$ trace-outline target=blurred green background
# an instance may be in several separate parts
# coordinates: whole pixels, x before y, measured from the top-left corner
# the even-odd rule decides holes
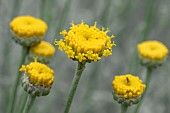
[[[139,76],[144,80],[146,71],[145,68],[139,65],[137,57],[136,45],[140,42],[146,40],[158,40],[164,43],[170,49],[170,0],[0,0],[0,113],[6,113],[8,104],[10,100],[10,93],[17,71],[21,55],[21,46],[12,41],[9,28],[9,24],[12,19],[13,18],[18,15],[31,15],[42,19],[48,23],[48,32],[46,33],[45,40],[53,43],[54,38],[58,39],[63,38],[59,33],[60,31],[64,29],[68,30],[70,26],[70,22],[73,20],[76,24],[84,20],[86,24],[93,25],[96,20],[99,28],[103,27],[111,29],[109,35],[113,34],[117,37],[113,39],[118,46],[113,47],[113,55],[108,58],[105,58],[95,63],[86,64],[86,68],[81,79],[70,110],[70,113],[120,113],[120,105],[112,99],[112,81],[115,75],[119,75],[129,73]],[[73,77],[76,66],[76,62],[68,59],[64,52],[58,51],[56,47],[56,54],[49,65],[55,70],[55,80],[49,95],[45,97],[38,97],[35,102],[33,108],[31,109],[31,113],[63,113],[69,90]],[[169,57],[163,66],[154,71],[150,87],[142,107],[141,112],[148,113],[170,113],[170,70],[170,64]],[[20,86],[17,97],[20,98],[23,88]],[[127,112],[132,113],[135,106],[134,104]]]

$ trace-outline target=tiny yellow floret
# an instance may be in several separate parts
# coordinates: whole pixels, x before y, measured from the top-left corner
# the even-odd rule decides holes
[[[87,58],[84,57],[84,53],[82,54],[80,53],[76,56],[75,57],[79,60],[77,61],[81,62]]]
[[[141,82],[143,81],[139,79],[139,77],[131,75],[132,74],[127,74],[125,75],[115,76],[114,80],[112,82],[113,87],[114,91],[116,94],[121,96],[125,98],[125,99],[129,99],[139,97],[141,96],[145,89],[146,85]]]
[[[31,84],[37,85],[41,85],[46,87],[50,87],[52,84],[54,80],[54,71],[46,65],[38,62],[31,62],[31,63],[25,66],[22,66],[20,70],[23,71],[25,71],[28,75],[29,80]]]
[[[66,29],[59,33],[62,34],[64,36],[64,40],[61,39],[58,41],[55,40],[54,44],[57,45],[59,50],[64,50],[68,57],[78,61],[80,62],[85,61],[93,61],[95,62],[101,59],[101,56],[106,56],[106,57],[112,54],[112,46],[115,46],[114,42],[111,41],[111,38],[115,37],[113,35],[108,37],[107,33],[110,31],[107,29],[105,30],[103,27],[102,30],[101,30],[96,27],[97,23],[95,22],[96,23],[92,26],[90,26],[84,23],[84,21],[82,21],[82,23],[75,25],[72,21],[70,29],[67,33]]]
[[[107,49],[108,50],[104,50],[103,52],[103,56],[108,57],[110,55],[112,55],[112,52]]]
[[[54,44],[59,46],[59,50],[62,50],[60,51],[64,50],[65,46],[65,44],[61,38],[60,41],[55,40]]]

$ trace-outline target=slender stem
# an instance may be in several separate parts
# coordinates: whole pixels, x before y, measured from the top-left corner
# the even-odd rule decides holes
[[[70,10],[70,8],[72,0],[67,0],[64,7],[62,14],[61,12],[62,15],[56,29],[56,32],[55,37],[57,37],[59,33],[59,32],[61,29],[67,18],[69,10]]]
[[[78,85],[79,81],[83,71],[85,68],[85,63],[78,62],[78,64],[76,72],[74,76],[72,84],[70,89],[68,98],[64,113],[69,113],[69,111],[72,101],[74,97],[74,95],[76,91],[76,89]]]
[[[149,90],[149,85],[151,80],[152,68],[147,68],[146,78],[145,82],[146,84],[146,88],[141,98],[141,100],[138,104],[136,108],[134,113],[139,113],[141,107],[144,100],[144,98],[146,95],[148,88]]]
[[[25,106],[27,101],[28,95],[26,92],[23,92],[20,100],[18,106],[17,113],[22,113],[23,110]]]
[[[106,0],[105,3],[104,9],[101,16],[101,20],[104,27],[106,27],[108,23],[107,24],[108,21],[109,15],[110,17],[109,10],[112,0]]]
[[[146,40],[148,37],[148,36],[152,22],[153,18],[153,9],[155,0],[148,0],[147,6],[146,9],[145,22],[145,27],[143,31],[142,40]]]
[[[45,14],[45,11],[46,7],[45,9],[46,4],[46,0],[40,0],[40,18],[44,20],[45,16],[44,18]]]
[[[24,109],[23,113],[29,113],[30,110],[33,104],[36,97],[37,96],[34,96],[28,95],[27,101],[25,106]]]
[[[148,39],[148,35],[149,35],[151,28],[150,30],[153,20],[154,16],[153,13],[155,2],[154,4],[155,0],[148,0],[147,3],[146,9],[144,22],[145,24],[144,28],[141,35],[142,35],[141,37],[141,41],[144,41]],[[138,73],[139,70],[138,59],[137,60],[138,57],[135,51],[132,55],[133,55],[131,60],[130,64],[129,68],[130,66],[130,70],[135,71],[132,73],[136,73],[134,74]]]
[[[121,113],[126,113],[128,106],[124,104],[122,104],[121,107]]]
[[[28,47],[24,47],[23,45],[22,55],[20,63],[17,71],[17,75],[15,80],[14,83],[13,87],[14,86],[13,88],[11,97],[8,108],[8,113],[13,113],[14,109],[15,102],[16,98],[17,91],[19,83],[20,77],[21,72],[19,70],[21,66],[25,61],[26,57],[28,53]]]

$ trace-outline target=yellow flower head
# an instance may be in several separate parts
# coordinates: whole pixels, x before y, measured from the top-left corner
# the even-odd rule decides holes
[[[37,86],[49,87],[51,87],[52,84],[54,80],[54,71],[50,68],[44,64],[37,62],[31,62],[31,63],[25,66],[23,65],[20,70],[21,71],[27,72],[25,73],[27,74],[29,79],[29,83],[34,85]]]
[[[158,41],[153,40],[151,41],[145,41],[141,43],[138,44],[137,47],[140,59],[141,59],[141,64],[142,64],[148,67],[156,67],[162,64],[162,62],[166,57],[168,55],[168,51],[169,52],[167,47],[162,43]]]
[[[13,35],[13,39],[18,43],[25,46],[29,46],[36,45],[33,43],[39,43],[42,39],[47,30],[47,24],[43,21],[37,18],[30,16],[19,16],[15,18],[10,22],[10,27]],[[31,44],[32,43],[34,44]]]
[[[162,43],[158,41],[152,40],[154,41],[146,41],[141,43],[137,45],[138,51],[141,56],[142,57],[147,58],[153,60],[163,60],[168,54],[168,48]]]
[[[128,75],[115,76],[114,80],[112,82],[113,88],[116,95],[118,95],[126,100],[126,99],[130,99],[137,98],[141,96],[145,89],[146,85],[141,82],[143,81],[139,79],[139,77],[131,75],[132,74],[126,74]]]
[[[60,39],[59,41],[55,41],[54,44],[59,46],[59,50],[64,50],[68,57],[79,61],[79,62],[86,61],[90,62],[91,61],[95,61],[95,62],[101,59],[101,56],[105,56],[106,57],[112,54],[112,46],[115,46],[114,42],[111,42],[111,38],[115,37],[113,35],[108,37],[107,33],[109,32],[108,28],[106,31],[103,27],[100,31],[96,26],[96,22],[93,26],[89,26],[82,21],[82,23],[80,24],[74,25],[74,23],[71,23],[72,26],[71,26],[69,31],[64,30],[59,34],[62,34],[64,36],[64,40]]]
[[[40,42],[40,43],[36,45],[31,47],[30,50],[32,52],[36,55],[39,56],[49,57],[53,56],[55,52],[55,48],[53,47],[54,46],[49,43],[50,42],[43,41]]]
[[[37,18],[35,18],[31,16],[19,16],[15,18],[14,18],[10,24],[10,27],[12,31],[20,37],[23,37],[24,36],[28,38],[35,36],[43,36],[45,33],[47,29],[47,26],[45,22]]]
[[[34,61],[34,58],[37,57],[37,61],[41,62],[42,63],[48,64],[49,63],[51,58],[54,54],[55,53],[55,49],[51,43],[50,45],[50,43],[45,41],[41,41],[40,43],[36,45],[31,47],[30,49],[29,58],[30,61]]]

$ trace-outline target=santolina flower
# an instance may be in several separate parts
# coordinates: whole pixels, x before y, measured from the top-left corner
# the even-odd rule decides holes
[[[69,31],[63,30],[60,34],[64,35],[64,39],[65,40],[61,39],[58,41],[55,40],[54,44],[60,47],[57,48],[62,51],[64,50],[65,52],[68,56],[68,58],[82,62],[82,61],[89,62],[93,61],[95,62],[101,59],[101,56],[103,56],[107,57],[111,55],[112,55],[112,46],[115,46],[114,42],[111,41],[111,38],[115,37],[113,35],[108,37],[107,33],[109,32],[108,28],[106,31],[103,27],[100,31],[96,26],[96,21],[95,24],[93,26],[89,26],[82,21],[82,23],[80,24],[74,25],[74,23],[71,23],[72,26],[71,26]]]
[[[129,105],[138,103],[141,97],[141,96],[145,89],[146,85],[141,82],[143,81],[139,79],[139,77],[131,75],[132,74],[127,74],[125,75],[115,76],[114,80],[112,82],[113,89],[114,91],[113,95],[115,100],[119,102],[117,103],[125,104],[129,106]]]
[[[50,68],[44,64],[37,62],[31,62],[31,63],[25,66],[26,65],[22,65],[22,68],[21,66],[20,71],[24,71],[25,72],[23,77],[22,80],[22,85],[24,88],[24,90],[33,96],[44,96],[49,94],[51,87],[52,83],[53,85],[54,77],[54,71]]]
[[[146,66],[149,67],[156,67],[162,64],[163,60],[167,57],[168,53],[169,52],[167,47],[162,43],[158,41],[154,40],[150,40],[152,41],[146,41],[138,44],[137,47],[139,55],[140,60],[141,58],[141,63]]]
[[[37,18],[35,18],[31,16],[19,16],[15,18],[11,21],[10,26],[13,37],[14,40],[18,43],[25,46],[30,46],[34,45],[38,43],[42,40],[43,37],[46,32],[47,28],[47,24],[43,21]]]
[[[46,64],[49,63],[50,59],[51,59],[55,52],[55,47],[54,49],[53,45],[48,42],[44,41],[41,41],[40,43],[36,45],[31,47],[30,50],[29,59],[32,61],[34,61],[34,58],[37,57],[37,61],[41,62]]]

